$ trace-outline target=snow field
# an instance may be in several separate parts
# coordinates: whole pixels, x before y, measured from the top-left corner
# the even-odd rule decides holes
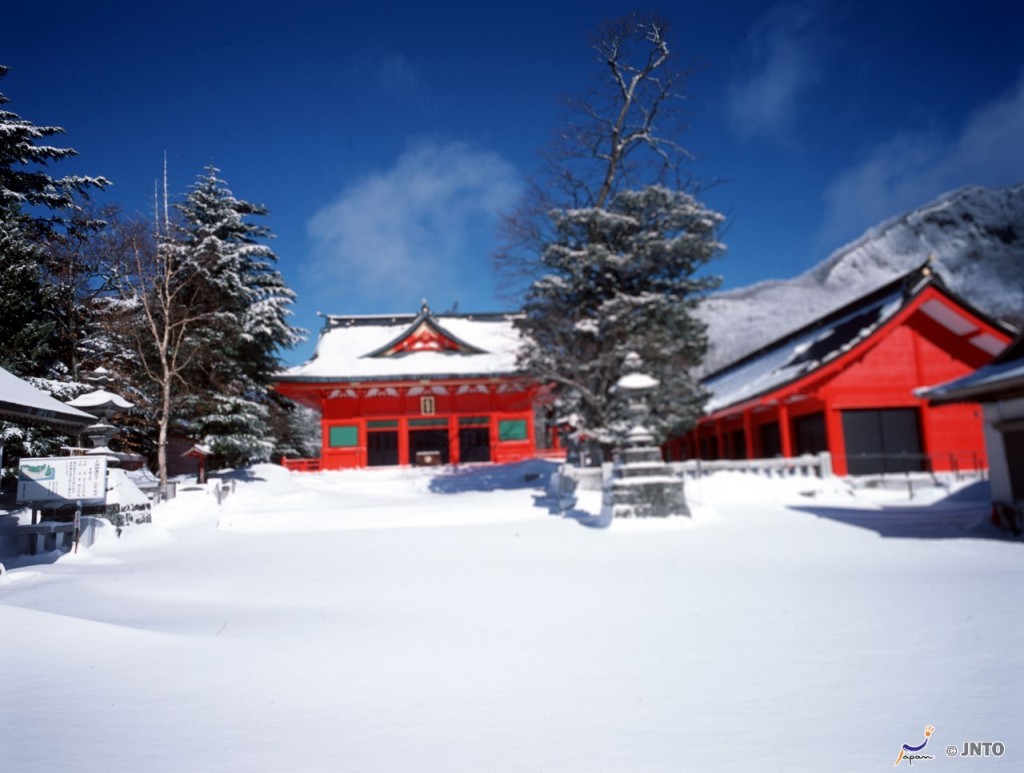
[[[597,512],[598,495],[584,492],[568,517],[552,511],[542,485],[551,465],[530,464],[439,472],[420,469],[301,474],[263,465],[245,472],[222,506],[202,490],[188,491],[154,511],[154,523],[48,564],[9,562],[0,584],[0,652],[5,653],[4,704],[11,711],[0,732],[3,770],[493,771],[860,770],[890,768],[902,743],[919,743],[924,724],[935,724],[933,769],[968,769],[971,761],[945,758],[944,747],[968,740],[1001,740],[1007,754],[975,763],[993,770],[1018,770],[1024,745],[1019,603],[1023,547],[984,526],[984,503],[974,488],[951,500],[920,490],[911,503],[902,492],[852,490],[841,481],[771,480],[724,473],[687,484],[693,519],[615,521],[608,529],[583,528],[573,519]],[[880,536],[893,520],[919,531],[914,538]]]

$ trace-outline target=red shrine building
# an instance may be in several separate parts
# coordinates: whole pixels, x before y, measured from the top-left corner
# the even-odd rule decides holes
[[[322,452],[319,460],[283,460],[292,469],[336,469],[373,466],[515,461],[540,455],[535,410],[542,394],[539,384],[517,371],[516,360],[522,342],[511,313],[434,315],[425,304],[418,314],[377,316],[327,316],[311,360],[276,376],[275,391],[320,413],[322,424]]]
[[[964,376],[991,361],[1011,340],[1012,332],[949,291],[927,263],[916,270],[709,375],[702,383],[711,394],[704,416],[692,432],[668,445],[672,455],[707,459],[791,457],[807,453],[830,452],[835,473],[842,475],[917,470],[946,471],[987,466],[980,406],[970,403],[937,406],[914,391]]]

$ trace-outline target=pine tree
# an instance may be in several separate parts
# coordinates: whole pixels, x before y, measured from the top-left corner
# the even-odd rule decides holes
[[[270,404],[270,418],[276,442],[272,455],[273,460],[283,457],[296,458],[316,457],[321,451],[321,425],[319,413],[307,407],[282,398],[281,402]]]
[[[73,149],[55,147],[40,141],[63,132],[59,127],[37,126],[2,107],[10,101],[0,92],[0,300],[0,365],[22,377],[68,376],[69,367],[62,359],[61,341],[67,320],[62,314],[60,288],[45,281],[49,244],[74,228],[70,224],[81,200],[92,191],[108,184],[102,177],[67,176],[54,179],[47,170],[49,164],[77,155]],[[0,446],[5,447],[4,461],[8,463],[23,455],[44,455],[58,452],[61,445],[70,442],[66,436],[45,426],[27,427],[19,423],[0,422]],[[38,387],[52,392],[61,385],[54,382],[36,382]],[[8,68],[0,64],[0,80],[6,76]]]
[[[604,24],[593,44],[603,68],[599,87],[570,103],[574,116],[557,134],[558,142],[547,155],[548,168],[521,206],[504,221],[506,244],[497,256],[499,271],[532,279],[526,292],[525,316],[520,325],[528,342],[519,365],[556,386],[562,416],[573,415],[578,427],[604,444],[612,443],[624,425],[613,387],[627,353],[639,353],[646,371],[662,383],[651,401],[653,430],[661,437],[686,428],[697,416],[704,397],[692,374],[707,349],[705,327],[691,315],[699,298],[719,284],[719,278],[701,273],[707,262],[725,249],[716,237],[723,217],[700,204],[684,185],[683,165],[690,157],[677,140],[684,128],[677,110],[688,71],[677,69],[664,18],[635,14]]]
[[[613,389],[626,355],[632,351],[640,354],[646,372],[661,382],[652,399],[651,430],[663,437],[694,422],[705,395],[687,374],[702,358],[707,344],[704,326],[691,316],[698,297],[719,285],[717,277],[700,275],[700,270],[724,248],[716,237],[722,218],[685,193],[654,185],[641,191],[620,191],[607,207],[562,210],[553,214],[557,238],[546,246],[541,259],[547,273],[530,287],[521,326],[528,341],[522,362],[542,378],[562,387],[562,412],[576,416],[580,425],[603,443],[612,443],[625,427]]]
[[[104,178],[73,175],[55,179],[47,171],[48,164],[75,156],[77,151],[39,143],[64,131],[60,127],[38,126],[1,107],[10,101],[0,92],[0,297],[4,298],[4,309],[0,314],[0,338],[4,341],[0,362],[15,372],[24,375],[45,375],[55,366],[58,345],[53,339],[59,332],[56,289],[44,283],[43,272],[46,256],[45,245],[67,229],[76,210],[76,201],[109,184]],[[0,80],[10,69],[0,64]]]
[[[268,227],[250,222],[248,218],[268,215],[265,207],[236,198],[219,177],[217,168],[209,167],[199,177],[179,209],[182,221],[177,247],[182,257],[196,265],[202,290],[200,302],[207,313],[206,322],[195,332],[204,356],[197,357],[188,375],[196,391],[186,411],[191,431],[214,450],[215,462],[231,465],[269,459],[274,443],[268,407],[275,398],[270,391],[270,377],[281,368],[280,353],[301,340],[302,331],[287,323],[295,297],[276,268],[277,256],[264,242],[273,237]]]
[[[52,295],[42,283],[40,268],[42,258],[39,246],[29,241],[22,226],[22,218],[10,207],[0,207],[0,299],[0,337],[4,342],[0,352],[0,365],[20,376],[43,375],[48,372],[53,361],[54,324],[50,314]]]

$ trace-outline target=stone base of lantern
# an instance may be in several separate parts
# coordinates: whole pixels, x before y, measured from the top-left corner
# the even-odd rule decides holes
[[[683,480],[672,475],[667,465],[662,461],[659,448],[654,447],[626,448],[620,452],[612,472],[612,477],[604,484],[602,511],[603,517],[652,517],[689,516],[690,512],[686,502]]]

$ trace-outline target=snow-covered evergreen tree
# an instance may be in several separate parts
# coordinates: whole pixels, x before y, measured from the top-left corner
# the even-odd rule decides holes
[[[321,423],[319,413],[307,407],[283,398],[279,403],[270,404],[271,421],[276,442],[272,455],[273,460],[278,460],[282,457],[295,458],[307,458],[319,456],[321,448]]]
[[[51,362],[54,325],[49,313],[52,297],[41,281],[41,252],[38,246],[30,241],[22,228],[23,220],[13,208],[0,206],[0,299],[0,337],[4,342],[0,350],[0,365],[20,376],[47,374]]]
[[[607,206],[558,211],[553,214],[557,238],[546,246],[541,259],[547,273],[531,285],[520,325],[528,341],[521,364],[542,378],[561,385],[562,414],[573,415],[590,434],[608,444],[626,427],[612,388],[622,373],[622,363],[628,352],[637,351],[644,363],[644,371],[661,382],[652,400],[651,429],[663,437],[690,424],[698,414],[704,395],[689,373],[705,353],[707,343],[703,324],[693,318],[692,311],[702,295],[718,286],[719,279],[699,273],[723,248],[716,235],[723,216],[707,209],[688,194],[655,185],[639,191],[621,191]]]
[[[707,262],[724,250],[717,238],[722,216],[703,207],[685,187],[682,166],[690,157],[677,140],[685,128],[678,110],[689,71],[677,67],[665,18],[635,13],[603,24],[593,44],[601,66],[598,86],[570,104],[572,113],[546,156],[547,167],[519,208],[504,220],[506,244],[496,257],[499,271],[530,278],[521,328],[529,341],[519,365],[557,386],[562,416],[574,415],[580,428],[605,443],[613,442],[621,418],[612,389],[626,354],[635,350],[661,385],[652,400],[652,428],[661,436],[687,427],[700,409],[702,394],[690,372],[699,364],[707,346],[704,326],[691,317],[696,301],[720,281],[702,272]]]
[[[0,92],[0,296],[5,299],[0,317],[0,337],[4,342],[0,355],[0,363],[22,375],[48,375],[56,363],[54,337],[58,332],[55,289],[43,281],[45,245],[69,224],[78,198],[87,197],[90,192],[109,184],[104,178],[72,175],[54,179],[47,170],[48,164],[77,155],[73,149],[55,147],[40,141],[64,132],[60,127],[35,125],[2,107],[10,101]],[[0,80],[10,69],[0,64]]]
[[[61,343],[67,330],[81,321],[76,308],[71,317],[66,317],[60,288],[47,281],[49,245],[77,228],[71,225],[78,202],[91,191],[109,184],[101,177],[66,176],[57,179],[48,174],[47,165],[77,155],[75,150],[48,145],[45,140],[64,131],[59,127],[37,126],[2,107],[10,101],[0,92],[0,300],[0,365],[21,376],[59,376],[66,380],[71,373]],[[0,441],[5,447],[4,461],[8,463],[25,454],[52,454],[70,439],[46,426],[27,427],[19,423],[0,422]],[[0,80],[7,75],[8,67],[0,65]]]
[[[301,340],[302,332],[287,322],[295,296],[275,266],[277,257],[265,241],[273,237],[268,227],[250,222],[248,218],[267,215],[266,208],[235,197],[213,167],[208,167],[199,177],[178,209],[182,219],[177,245],[181,259],[196,265],[202,289],[199,302],[206,313],[206,321],[193,332],[201,344],[187,376],[195,390],[185,412],[191,432],[212,448],[217,462],[232,465],[269,459],[274,443],[269,416],[269,404],[275,399],[270,390],[270,377],[281,368],[280,353]]]
[[[94,355],[99,343],[93,340],[102,334],[97,316],[97,299],[109,291],[103,269],[108,251],[116,240],[112,235],[117,233],[116,222],[121,216],[115,207],[97,211],[86,203],[75,206],[63,228],[46,242],[42,249],[42,265],[43,283],[52,296],[53,336],[54,355],[59,365],[59,370],[73,380],[81,380],[82,374],[102,364]]]

